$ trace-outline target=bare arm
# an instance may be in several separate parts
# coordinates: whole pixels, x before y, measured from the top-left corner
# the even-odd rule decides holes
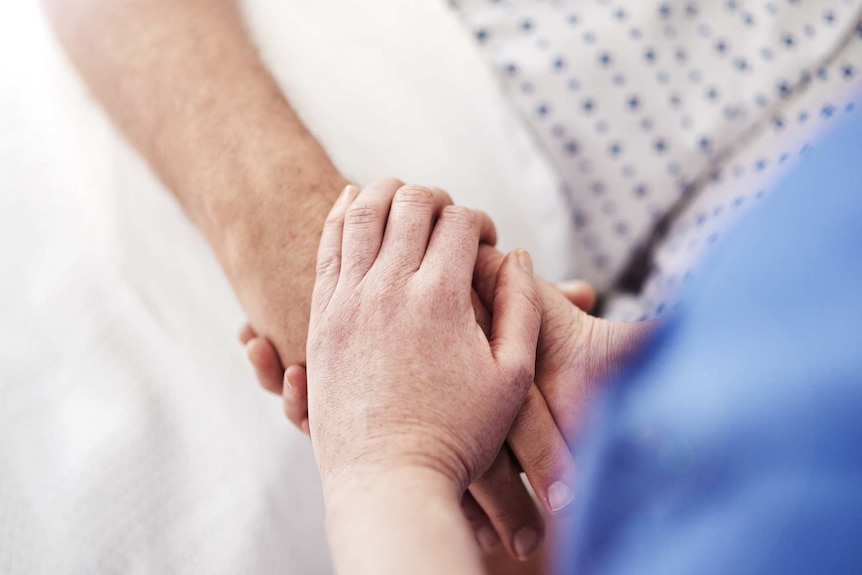
[[[62,44],[92,91],[114,122],[150,164],[208,239],[254,327],[273,340],[284,362],[303,362],[315,255],[321,225],[333,201],[346,182],[294,112],[260,59],[245,29],[235,0],[42,0]]]
[[[461,512],[459,489],[447,478],[432,470],[407,467],[389,469],[375,473],[358,472],[337,487],[327,489],[327,517],[329,540],[337,573],[362,575],[455,573],[466,575],[484,573],[481,556],[472,532]]]

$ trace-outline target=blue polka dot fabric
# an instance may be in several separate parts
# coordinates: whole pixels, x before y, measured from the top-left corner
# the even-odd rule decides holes
[[[730,224],[771,190],[785,170],[806,153],[824,127],[856,111],[855,96],[862,92],[862,0],[676,0],[640,0],[636,3],[608,0],[452,0],[454,6],[499,73],[503,87],[558,170],[561,194],[568,209],[576,240],[571,250],[573,270],[608,295],[607,317],[634,321],[661,316],[673,307],[677,290],[689,279],[704,251],[717,242]]]

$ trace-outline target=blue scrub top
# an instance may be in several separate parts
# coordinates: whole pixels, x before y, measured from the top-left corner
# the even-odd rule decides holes
[[[579,455],[578,510],[561,546],[565,554],[558,565],[563,573],[638,574],[657,575],[862,573],[862,118],[856,111],[849,121],[818,144],[772,197],[755,210],[715,251],[693,284],[680,308],[626,374],[609,386]]]

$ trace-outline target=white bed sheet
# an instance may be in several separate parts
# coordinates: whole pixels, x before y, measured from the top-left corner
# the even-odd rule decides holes
[[[91,102],[46,29],[35,1],[0,5],[0,542],[0,573],[328,573],[319,484],[309,443],[283,420],[278,403],[256,388],[234,334],[243,317],[204,242],[155,178]],[[266,58],[298,109],[347,175],[359,182],[388,174],[447,187],[460,202],[486,209],[496,219],[504,245],[531,248],[540,271],[555,278],[567,273],[568,226],[553,172],[498,90],[494,79],[442,0],[350,2],[346,0],[248,0],[248,20]]]

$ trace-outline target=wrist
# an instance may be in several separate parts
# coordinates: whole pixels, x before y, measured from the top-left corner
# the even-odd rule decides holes
[[[362,468],[357,465],[351,477],[324,477],[328,535],[336,572],[387,574],[413,573],[418,574],[447,572],[482,573],[480,554],[472,532],[461,510],[461,498],[463,494],[449,477],[439,471],[419,466]]]
[[[361,490],[373,483],[389,482],[391,478],[424,477],[431,482],[449,485],[454,492],[463,493],[469,484],[471,475],[466,465],[453,446],[453,439],[440,434],[438,430],[422,430],[401,420],[398,425],[398,433],[375,433],[361,438],[354,433],[333,433],[330,422],[321,414],[312,429],[312,440],[315,445],[318,467],[323,481],[325,492],[337,497],[339,493]],[[342,425],[336,424],[340,432],[346,428]]]
[[[375,533],[376,537],[386,530],[402,531],[414,529],[418,521],[428,525],[435,523],[435,518],[455,517],[460,521],[460,500],[463,493],[448,476],[433,469],[412,466],[364,468],[357,466],[352,472],[338,477],[324,476],[324,495],[327,529],[333,547],[340,547],[339,542],[355,540],[357,534]]]
[[[327,512],[333,519],[348,509],[363,504],[364,501],[377,499],[381,497],[389,498],[395,493],[405,494],[405,498],[419,497],[430,498],[442,501],[452,501],[459,502],[464,489],[446,473],[432,467],[409,464],[398,466],[394,465],[354,466],[347,472],[327,473],[322,476]]]

